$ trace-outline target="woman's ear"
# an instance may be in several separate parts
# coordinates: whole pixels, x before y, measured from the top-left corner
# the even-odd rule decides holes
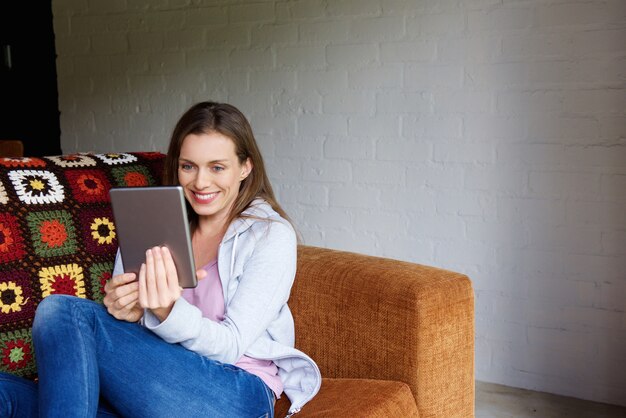
[[[251,161],[248,157],[245,162],[242,165],[240,180],[243,181],[249,175],[252,170],[253,166]]]

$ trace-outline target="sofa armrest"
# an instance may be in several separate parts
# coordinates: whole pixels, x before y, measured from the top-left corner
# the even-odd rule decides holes
[[[296,323],[296,346],[308,354],[318,363],[323,377],[398,380],[408,384],[415,398],[421,417],[466,417],[474,415],[474,302],[471,280],[465,275],[442,269],[384,258],[308,246],[299,246],[297,274],[289,303]]]

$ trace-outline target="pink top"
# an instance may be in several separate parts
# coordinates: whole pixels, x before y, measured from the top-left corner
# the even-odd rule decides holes
[[[223,291],[217,267],[217,260],[213,260],[202,268],[208,273],[202,280],[199,280],[197,286],[193,288],[184,289],[182,293],[183,298],[200,309],[204,317],[220,323],[224,318],[225,309],[224,302]],[[273,361],[256,359],[243,355],[234,365],[244,370],[259,377],[271,388],[278,399],[283,391],[283,384],[278,374],[278,369]]]

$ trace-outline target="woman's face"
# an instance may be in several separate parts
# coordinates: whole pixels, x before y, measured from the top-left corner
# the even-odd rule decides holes
[[[241,165],[235,151],[235,142],[228,137],[216,132],[198,135],[190,134],[183,141],[178,162],[178,175],[179,183],[183,187],[186,198],[200,218],[209,219],[213,221],[225,221],[231,209],[238,194],[241,182],[245,179],[252,169],[252,165],[249,158]]]

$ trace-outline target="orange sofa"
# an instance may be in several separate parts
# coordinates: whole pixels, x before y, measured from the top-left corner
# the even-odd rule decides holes
[[[308,246],[299,246],[296,280],[289,301],[296,323],[296,345],[316,360],[323,377],[321,391],[296,416],[300,418],[319,417],[428,417],[449,418],[474,416],[474,300],[471,282],[467,276],[442,269],[384,258]],[[276,417],[284,417],[290,403],[284,396],[276,404]]]
[[[320,393],[297,414],[297,418],[320,417],[472,417],[474,413],[474,305],[472,285],[468,277],[451,271],[400,261],[303,245],[299,247],[297,274],[289,303],[296,323],[296,346],[311,356],[319,365],[323,378]],[[110,278],[117,246],[115,227],[108,195],[109,187],[159,185],[164,154],[149,153],[81,154],[34,158],[0,157],[0,370],[35,379],[36,367],[30,332],[36,306],[46,296],[57,292],[102,301],[104,283]],[[276,403],[276,417],[285,417],[289,400],[284,396]]]

